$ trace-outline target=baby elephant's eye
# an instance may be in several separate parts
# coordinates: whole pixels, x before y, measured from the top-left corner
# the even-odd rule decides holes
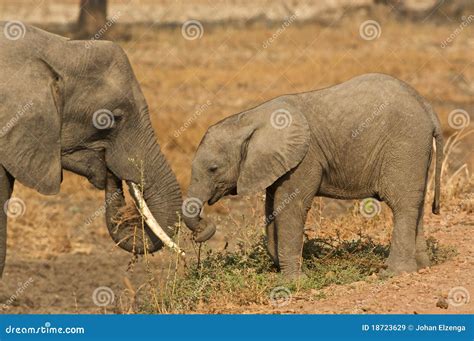
[[[214,165],[210,167],[209,170],[212,174],[213,173],[216,172],[218,168],[217,165]]]

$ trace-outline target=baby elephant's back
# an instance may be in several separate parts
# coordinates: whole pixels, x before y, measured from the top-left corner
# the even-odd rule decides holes
[[[431,138],[437,119],[424,100],[415,90],[405,83],[388,75],[378,74],[366,74],[352,79],[341,84],[321,90],[299,95],[301,99],[294,101],[299,103],[300,110],[305,114],[310,125],[317,136],[323,136],[332,140],[332,144],[338,145],[342,148],[346,148],[350,145],[359,145],[369,148],[387,138],[394,140],[419,137],[423,139]]]
[[[321,90],[294,96],[292,101],[306,116],[316,145],[323,156],[330,177],[336,177],[334,185],[339,185],[343,188],[368,188],[374,184],[370,183],[384,163],[392,165],[407,157],[422,158],[431,147],[438,120],[426,101],[413,89],[406,84],[392,77],[378,74],[367,74],[338,85]]]

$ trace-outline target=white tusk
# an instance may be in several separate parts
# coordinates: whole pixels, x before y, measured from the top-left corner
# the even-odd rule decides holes
[[[145,221],[148,226],[157,237],[168,247],[172,250],[175,251],[183,257],[185,256],[185,252],[175,243],[173,241],[166,233],[153,216],[144,199],[138,185],[132,182],[127,182],[127,184],[130,188],[133,196],[136,201],[140,211],[145,220]]]

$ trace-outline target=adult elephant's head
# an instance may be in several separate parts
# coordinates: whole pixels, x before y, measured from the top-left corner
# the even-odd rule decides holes
[[[192,165],[192,175],[187,197],[183,205],[183,218],[187,226],[196,233],[196,241],[204,241],[212,237],[215,231],[215,225],[202,217],[202,210],[205,203],[212,205],[225,195],[244,194],[251,194],[262,190],[270,186],[280,177],[299,164],[307,152],[310,138],[309,127],[305,117],[300,111],[283,99],[277,99],[247,111],[230,117],[210,127],[203,138],[196,152]]]
[[[121,220],[120,213],[125,203],[122,191],[122,179],[130,185],[137,184],[141,186],[145,202],[153,216],[169,236],[173,235],[181,206],[181,197],[179,185],[159,147],[150,120],[147,104],[124,51],[114,43],[102,41],[73,41],[51,34],[26,25],[24,37],[20,39],[0,39],[0,64],[2,77],[0,118],[3,128],[0,135],[0,162],[18,181],[45,194],[56,194],[59,190],[63,167],[88,177],[95,186],[106,190],[106,221],[111,237],[123,249],[137,253],[154,252],[164,245],[146,225],[144,232]]]

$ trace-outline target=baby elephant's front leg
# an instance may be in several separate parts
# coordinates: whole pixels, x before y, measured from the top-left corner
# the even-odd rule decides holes
[[[299,279],[302,275],[301,269],[302,261],[302,253],[304,238],[304,226],[307,216],[308,208],[302,197],[302,193],[299,189],[295,189],[291,192],[280,193],[283,191],[277,191],[275,196],[274,207],[275,225],[278,257],[279,265],[283,275],[290,279]]]

